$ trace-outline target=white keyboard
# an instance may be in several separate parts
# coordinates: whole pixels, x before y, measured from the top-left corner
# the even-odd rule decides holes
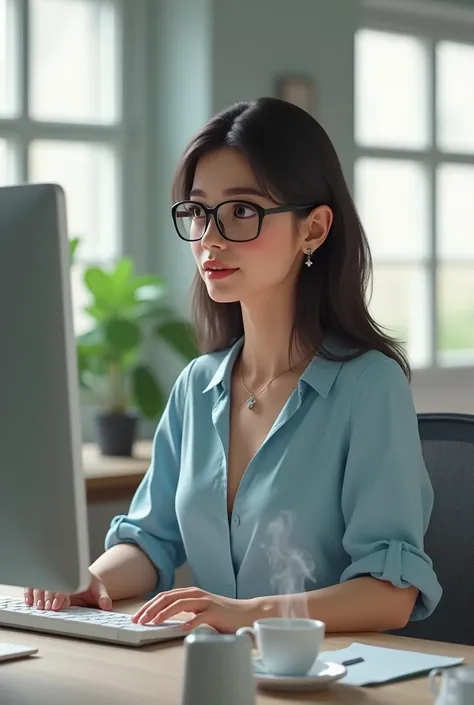
[[[72,607],[58,611],[37,610],[36,608],[27,606],[23,599],[0,595],[0,627],[15,628],[31,631],[38,631],[70,637],[111,642],[119,644],[134,646],[140,646],[161,641],[181,638],[185,636],[180,627],[181,622],[174,620],[170,620],[159,626],[149,626],[134,624],[131,620],[131,615],[88,608]]]

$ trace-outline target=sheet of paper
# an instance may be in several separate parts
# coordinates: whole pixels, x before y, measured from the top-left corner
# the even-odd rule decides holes
[[[449,667],[461,664],[463,659],[424,653],[378,647],[355,642],[346,648],[341,650],[321,652],[319,656],[320,660],[340,663],[360,657],[365,661],[354,665],[347,666],[347,675],[340,681],[345,684],[359,686],[376,684],[409,677],[428,672],[432,669],[437,668]]]

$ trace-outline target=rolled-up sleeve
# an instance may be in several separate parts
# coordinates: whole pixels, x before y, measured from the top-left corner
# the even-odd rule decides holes
[[[411,586],[418,588],[419,595],[410,619],[417,620],[427,617],[435,608],[441,597],[442,591],[432,566],[432,562],[422,547],[433,505],[433,490],[424,464],[418,430],[417,419],[408,382],[398,364],[388,358],[380,356],[361,372],[355,387],[351,405],[350,438],[342,491],[342,507],[345,523],[343,545],[352,562],[342,574],[341,582],[363,575],[370,575],[401,588]]]
[[[106,549],[120,543],[134,543],[144,551],[157,569],[159,578],[154,594],[173,587],[175,570],[185,562],[185,552],[175,509],[175,502],[180,466],[183,410],[187,384],[192,363],[179,376],[173,388],[154,436],[150,467],[132,499],[128,514],[116,516],[112,521],[105,540]]]

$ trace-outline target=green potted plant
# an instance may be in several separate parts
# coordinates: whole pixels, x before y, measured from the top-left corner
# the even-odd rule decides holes
[[[131,456],[136,435],[137,420],[140,415],[150,420],[160,417],[166,403],[166,394],[152,368],[144,361],[144,347],[148,340],[157,338],[179,353],[186,363],[198,355],[190,325],[179,317],[166,303],[166,290],[163,278],[156,275],[139,275],[135,273],[132,261],[124,256],[110,271],[97,267],[88,267],[83,276],[91,300],[86,309],[92,321],[91,329],[77,338],[78,373],[81,388],[87,391],[102,408],[96,419],[98,444],[103,455]],[[79,242],[75,238],[70,244],[71,260]]]

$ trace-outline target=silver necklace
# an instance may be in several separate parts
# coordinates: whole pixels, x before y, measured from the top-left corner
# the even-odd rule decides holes
[[[310,356],[308,354],[293,366],[289,367],[276,375],[267,382],[263,388],[258,392],[254,394],[248,388],[243,378],[242,372],[242,368],[241,363],[239,367],[240,379],[243,386],[249,395],[249,397],[246,402],[246,405],[249,410],[253,410],[256,404],[257,398],[259,396],[266,390],[269,385],[279,377],[294,369]]]

